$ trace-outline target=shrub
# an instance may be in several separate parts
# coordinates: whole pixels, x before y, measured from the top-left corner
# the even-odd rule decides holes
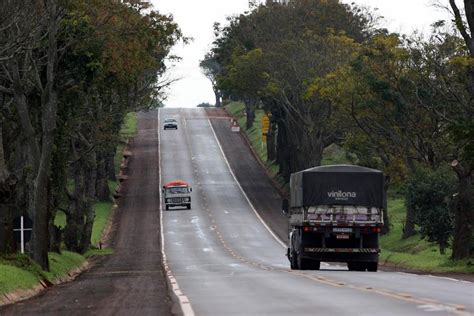
[[[415,223],[419,226],[421,237],[426,239],[431,242],[435,242],[439,245],[440,253],[444,254],[453,233],[453,217],[450,211],[450,202],[456,190],[456,180],[454,174],[450,170],[443,168],[435,170],[421,168],[410,177],[407,184],[405,194],[407,207],[411,207],[414,211],[415,215]]]

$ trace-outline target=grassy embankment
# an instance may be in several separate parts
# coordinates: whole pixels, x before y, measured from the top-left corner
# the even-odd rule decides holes
[[[65,275],[70,271],[80,267],[89,256],[101,254],[109,254],[113,251],[110,249],[97,249],[98,244],[111,213],[113,204],[111,200],[98,202],[95,206],[96,216],[93,228],[91,241],[93,246],[85,255],[64,251],[60,254],[54,253],[49,253],[50,268],[49,272],[42,271],[38,265],[34,263],[25,255],[16,254],[6,257],[0,257],[0,295],[18,289],[28,289],[38,284],[40,280],[46,280],[53,282]],[[118,174],[122,157],[122,152],[126,145],[126,140],[134,136],[137,130],[137,121],[135,113],[130,113],[126,118],[124,125],[120,133],[121,137],[121,141],[118,147],[115,159],[116,167],[116,173]],[[65,226],[65,214],[59,211],[55,218],[56,225],[63,227]],[[118,184],[110,180],[109,185],[111,192],[114,192]]]
[[[402,230],[406,212],[403,198],[394,194],[389,197],[388,205],[391,224],[391,232],[381,238],[381,246],[382,250],[380,258],[381,262],[389,265],[416,270],[442,273],[443,272],[453,272],[474,273],[474,265],[466,261],[452,261],[450,258],[451,250],[447,249],[446,254],[442,256],[439,252],[439,248],[434,244],[421,239],[419,235],[414,236],[405,240],[401,240]],[[276,176],[278,169],[276,165],[266,161],[266,148],[262,146],[261,131],[261,118],[264,111],[257,111],[255,123],[253,127],[249,130],[245,130],[245,124],[244,107],[242,103],[234,102],[226,106],[227,111],[237,119],[242,129],[247,135],[255,151],[266,166],[272,176]],[[344,151],[340,148],[336,146],[331,146],[325,152],[322,164],[325,165],[332,164],[347,163]],[[277,177],[280,184],[282,181]]]

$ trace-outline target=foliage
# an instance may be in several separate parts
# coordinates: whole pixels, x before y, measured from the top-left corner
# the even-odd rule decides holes
[[[370,24],[364,15],[357,8],[348,6],[335,1],[305,1],[299,0],[283,5],[276,3],[256,7],[250,13],[230,19],[228,26],[215,25],[216,40],[209,56],[220,66],[214,76],[217,80],[218,86],[226,97],[244,101],[246,116],[246,128],[251,130],[255,117],[255,111],[259,106],[272,117],[270,130],[267,136],[268,140],[267,156],[271,160],[275,160],[280,168],[280,174],[288,181],[291,172],[320,164],[324,149],[340,139],[346,123],[333,116],[332,105],[319,97],[306,94],[309,84],[315,76],[323,76],[345,61],[351,54],[350,50],[337,50],[336,46],[340,47],[339,41],[362,41],[369,33]]]
[[[415,174],[411,175],[407,183],[405,192],[407,206],[413,208],[415,215],[415,222],[420,228],[421,236],[431,242],[435,242],[439,245],[441,254],[444,254],[445,250],[448,245],[453,232],[453,225],[452,214],[449,208],[450,201],[455,191],[455,185],[456,181],[455,176],[452,171],[441,169],[434,171],[427,169],[419,169]]]
[[[175,43],[184,39],[178,26],[171,16],[163,15],[153,9],[148,1],[70,1],[46,0],[36,5],[28,1],[10,1],[1,9],[0,28],[5,36],[0,37],[0,81],[1,119],[0,184],[11,173],[18,181],[13,206],[0,213],[7,218],[18,215],[15,210],[31,210],[35,225],[34,258],[48,271],[48,249],[58,249],[61,242],[58,236],[49,236],[49,232],[58,232],[54,227],[54,214],[61,210],[66,216],[65,243],[69,250],[85,253],[90,245],[95,215],[94,205],[97,200],[108,200],[110,193],[108,182],[115,179],[114,157],[120,141],[119,130],[127,113],[155,108],[160,105],[164,89],[170,82],[162,79],[167,68],[166,61],[178,59],[169,52]]]
[[[434,272],[453,272],[470,273],[474,272],[474,266],[467,260],[453,261],[449,254],[440,254],[439,250],[439,246],[424,239],[420,239],[420,235],[418,234],[404,240],[400,240],[400,236],[405,222],[406,210],[405,202],[403,198],[390,198],[389,203],[391,228],[390,232],[382,237],[380,241],[381,248],[380,261],[390,266]]]

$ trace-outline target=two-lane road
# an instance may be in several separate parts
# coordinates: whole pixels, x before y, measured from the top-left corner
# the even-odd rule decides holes
[[[349,272],[345,267],[324,265],[322,271],[289,271],[284,246],[269,231],[261,221],[238,183],[229,166],[205,111],[201,109],[161,109],[159,115],[160,123],[167,117],[175,117],[179,123],[179,130],[159,130],[162,182],[182,178],[193,185],[192,210],[179,209],[162,212],[164,247],[168,265],[179,286],[181,292],[197,315],[260,315],[264,314],[297,315],[364,315],[369,314],[392,315],[449,315],[468,315],[474,312],[474,288],[473,283],[393,272]]]

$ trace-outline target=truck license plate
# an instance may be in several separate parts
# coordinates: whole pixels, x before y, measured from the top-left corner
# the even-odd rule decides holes
[[[344,233],[350,233],[352,232],[352,228],[342,227],[335,227],[334,229],[333,227],[333,232]]]
[[[350,236],[345,234],[338,234],[337,236],[336,234],[336,239],[349,239]]]

